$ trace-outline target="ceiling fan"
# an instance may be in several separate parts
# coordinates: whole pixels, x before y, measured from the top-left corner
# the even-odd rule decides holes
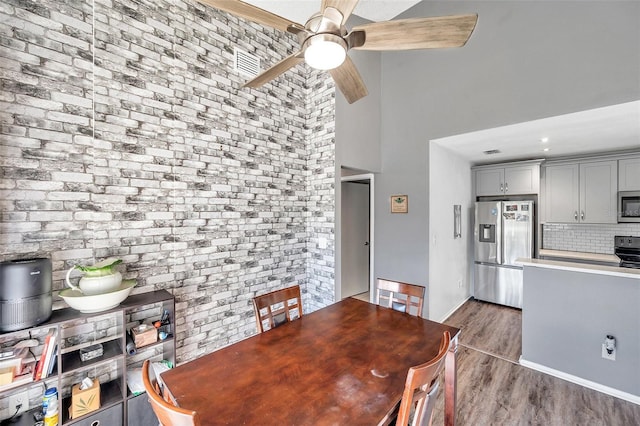
[[[301,45],[301,50],[285,58],[244,85],[246,87],[258,87],[275,78],[289,69],[304,61],[313,68],[329,71],[337,86],[350,104],[369,94],[356,66],[346,53],[350,49],[384,51],[460,47],[466,43],[474,29],[477,21],[477,14],[424,18],[414,18],[372,23],[355,26],[349,31],[345,28],[345,23],[352,13],[359,0],[322,0],[321,11],[311,16],[304,26],[265,10],[239,0],[198,0],[203,3],[255,22],[296,35]]]

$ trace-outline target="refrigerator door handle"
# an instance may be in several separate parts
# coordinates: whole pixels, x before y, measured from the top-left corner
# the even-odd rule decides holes
[[[503,238],[504,238],[503,234],[504,230],[503,213],[504,203],[498,201],[497,206],[498,216],[496,222],[496,260],[497,264],[503,264],[504,259],[503,252]]]

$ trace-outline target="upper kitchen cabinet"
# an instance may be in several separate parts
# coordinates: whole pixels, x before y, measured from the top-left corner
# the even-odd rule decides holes
[[[618,191],[640,191],[640,156],[635,158],[623,159],[619,160],[618,167]]]
[[[590,161],[549,165],[544,167],[544,185],[543,202],[546,222],[571,223],[617,223],[617,183],[618,177],[616,160],[609,160],[605,161]]]
[[[536,194],[539,192],[540,172],[540,161],[532,162],[505,163],[497,165],[474,167],[475,188],[476,196],[494,196],[511,195]]]

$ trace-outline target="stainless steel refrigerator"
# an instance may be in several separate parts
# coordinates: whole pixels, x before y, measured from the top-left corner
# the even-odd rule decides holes
[[[475,207],[474,250],[475,254],[474,277],[474,298],[513,307],[522,308],[523,271],[521,266],[515,264],[516,258],[533,258],[534,248],[534,201],[489,201],[477,202]]]

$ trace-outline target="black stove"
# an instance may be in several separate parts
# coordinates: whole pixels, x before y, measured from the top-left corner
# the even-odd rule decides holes
[[[614,254],[621,259],[620,266],[621,267],[640,269],[640,237],[628,236],[614,236]]]

